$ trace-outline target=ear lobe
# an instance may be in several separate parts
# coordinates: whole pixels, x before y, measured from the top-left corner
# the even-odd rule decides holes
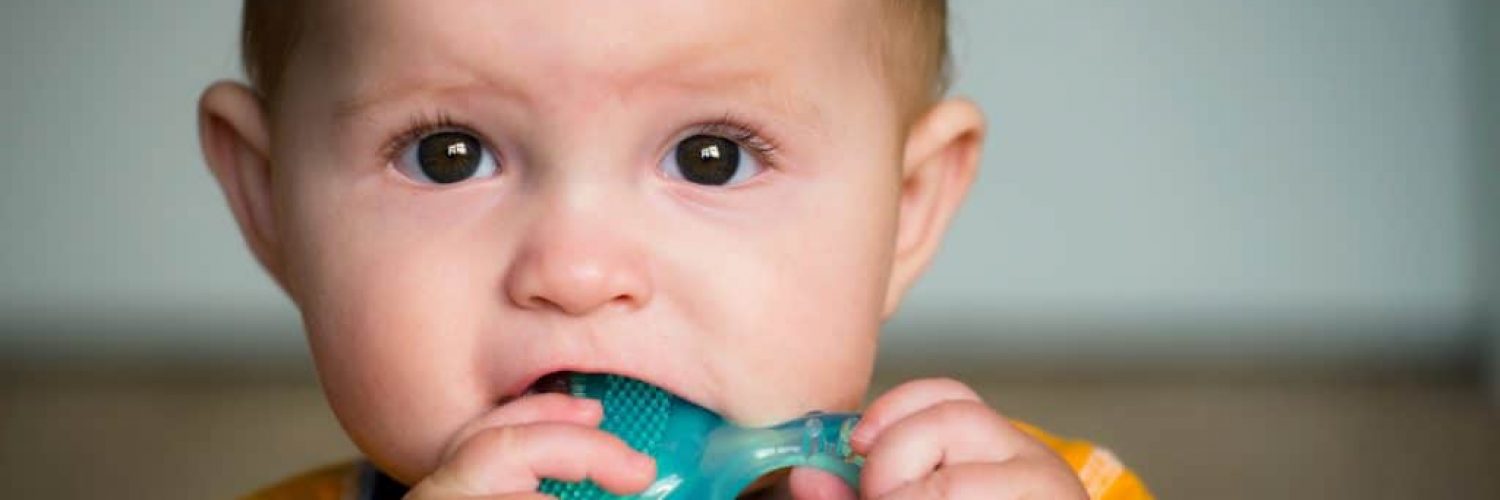
[[[254,91],[240,83],[221,80],[208,87],[199,99],[198,124],[201,147],[207,164],[218,182],[246,243],[258,261],[285,290],[283,277],[273,212],[272,182],[269,130],[264,107]]]
[[[975,178],[985,133],[985,120],[977,105],[967,100],[951,99],[940,102],[914,123],[908,134],[904,152],[898,222],[892,272],[882,316],[888,318],[895,312],[906,292],[927,267],[940,245],[943,235]]]

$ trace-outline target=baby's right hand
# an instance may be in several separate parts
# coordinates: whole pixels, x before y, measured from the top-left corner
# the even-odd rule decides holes
[[[597,401],[558,394],[538,394],[524,397],[504,405],[458,434],[444,454],[441,465],[412,489],[406,498],[427,500],[484,498],[489,499],[540,499],[551,498],[536,491],[542,478],[574,482],[589,479],[605,490],[622,495],[640,493],[655,479],[655,463],[651,458],[628,447],[623,441],[597,428],[603,417],[602,407]]]

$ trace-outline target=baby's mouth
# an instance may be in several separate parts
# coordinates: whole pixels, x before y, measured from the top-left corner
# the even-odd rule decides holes
[[[540,376],[520,390],[503,396],[497,402],[497,406],[502,406],[530,396],[552,394],[596,399],[603,397],[604,392],[613,392],[613,388],[607,391],[602,383],[606,378],[625,380],[631,380],[682,399],[691,404],[700,405],[702,404],[672,393],[664,387],[657,386],[651,382],[643,379],[637,379],[621,373],[608,370],[590,371],[577,371],[565,369],[546,373]]]
[[[547,374],[541,377],[529,387],[522,396],[537,394],[570,394],[571,380],[576,373],[567,371],[560,371]]]
[[[526,387],[519,393],[513,393],[501,396],[496,405],[503,406],[525,397],[543,394],[571,394],[571,378],[578,373],[569,371],[559,371],[543,375]]]

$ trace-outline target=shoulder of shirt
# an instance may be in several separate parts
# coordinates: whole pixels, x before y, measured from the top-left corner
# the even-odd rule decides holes
[[[1088,442],[1062,438],[1048,433],[1032,425],[1012,420],[1015,426],[1046,445],[1068,463],[1078,476],[1092,500],[1150,500],[1154,498],[1136,474],[1124,466],[1111,451]]]
[[[351,461],[327,466],[293,476],[273,485],[240,498],[242,500],[345,500],[353,497],[359,474],[358,462]]]

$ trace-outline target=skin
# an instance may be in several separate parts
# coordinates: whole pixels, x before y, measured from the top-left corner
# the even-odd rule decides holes
[[[506,2],[366,0],[318,3],[276,98],[264,102],[245,86],[227,81],[210,86],[200,101],[200,132],[206,157],[256,258],[299,307],[328,401],[353,442],[381,469],[414,488],[414,498],[530,498],[539,478],[593,479],[616,493],[638,492],[654,477],[654,464],[596,428],[601,414],[598,404],[561,395],[516,396],[538,376],[560,370],[619,373],[652,382],[745,425],[770,424],[815,410],[857,410],[873,367],[879,327],[929,261],[975,174],[985,122],[974,104],[960,100],[939,101],[910,125],[870,52],[867,5],[857,0],[687,0]],[[921,380],[876,398],[856,432],[855,448],[869,459],[860,494],[872,498],[1081,497],[1082,492],[1066,465],[953,380]],[[499,160],[498,175],[448,185],[423,184],[395,169],[388,147],[414,120],[441,114],[482,140]],[[727,114],[756,128],[777,150],[757,159],[765,168],[742,185],[710,188],[664,174],[661,163],[679,140]],[[795,498],[846,498],[853,493],[826,474],[797,470],[784,485]]]

